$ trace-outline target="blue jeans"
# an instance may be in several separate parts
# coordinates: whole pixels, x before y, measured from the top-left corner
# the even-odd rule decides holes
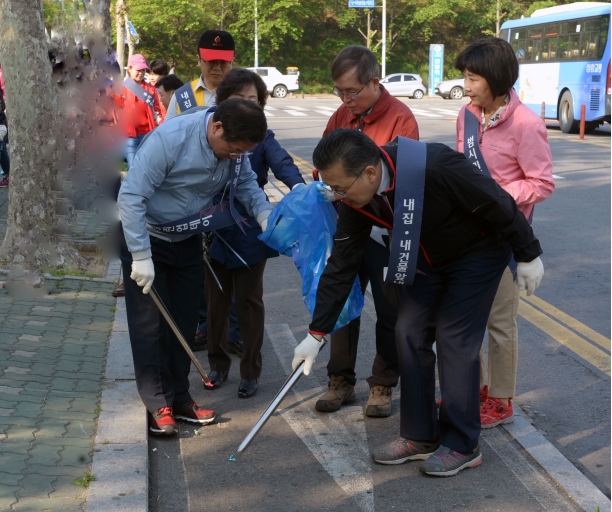
[[[127,165],[127,169],[129,170],[132,164],[133,159],[136,152],[140,143],[146,134],[142,134],[135,137],[129,137],[126,142],[125,153],[125,157]]]
[[[9,176],[10,166],[10,161],[8,152],[7,147],[6,138],[0,141],[0,166],[5,176]]]

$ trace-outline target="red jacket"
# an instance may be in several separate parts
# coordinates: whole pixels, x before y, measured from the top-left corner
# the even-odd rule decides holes
[[[125,129],[128,137],[132,138],[152,131],[157,125],[155,118],[156,114],[161,117],[162,113],[158,94],[156,88],[152,85],[142,81],[140,86],[154,97],[154,106],[153,110],[126,88],[123,88],[124,106],[123,116]]]
[[[381,85],[382,94],[370,112],[362,120],[362,132],[372,139],[379,146],[383,146],[399,136],[419,140],[419,134],[417,122],[409,107],[389,94],[390,93]],[[343,103],[331,117],[324,132],[323,136],[336,129],[341,128],[356,129],[359,125],[359,119]]]

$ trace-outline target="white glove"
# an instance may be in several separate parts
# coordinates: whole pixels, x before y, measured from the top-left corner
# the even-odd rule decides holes
[[[306,186],[306,184],[304,183],[298,183],[294,185],[291,189],[292,191],[297,189],[298,188],[302,186]]]
[[[143,287],[143,293],[148,294],[154,281],[155,273],[153,261],[151,257],[140,260],[134,260],[132,263],[132,271],[130,276],[139,286]]]
[[[517,264],[517,274],[519,289],[522,291],[526,290],[528,296],[532,295],[540,283],[544,274],[544,268],[541,259],[538,257],[529,263],[519,262]]]
[[[295,348],[294,354],[294,358],[292,362],[292,367],[294,371],[304,360],[305,363],[303,373],[308,376],[321,346],[323,342],[316,339],[312,334],[308,334],[306,338]]]
[[[328,187],[321,184],[320,184],[318,185],[317,186],[317,191],[326,201],[330,202],[334,202],[338,200],[338,199],[333,192]]]
[[[0,125],[0,141],[4,139],[7,134],[7,127],[3,125]]]
[[[265,232],[267,227],[268,222],[268,218],[272,210],[265,210],[258,215],[256,220],[257,220],[261,228],[262,232]]]

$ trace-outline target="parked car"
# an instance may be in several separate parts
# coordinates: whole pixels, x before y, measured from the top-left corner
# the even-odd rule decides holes
[[[406,96],[421,100],[425,94],[426,90],[424,83],[420,75],[416,74],[399,73],[388,75],[380,81],[392,96]]]
[[[435,94],[440,96],[445,99],[452,99],[459,100],[464,97],[464,78],[459,78],[461,79],[448,80],[441,82],[435,86]]]
[[[288,91],[295,91],[299,89],[299,70],[296,75],[292,69],[292,74],[284,75],[274,67],[259,67],[255,68],[246,68],[260,75],[264,81],[270,94],[274,97],[279,98],[283,98],[287,96]]]

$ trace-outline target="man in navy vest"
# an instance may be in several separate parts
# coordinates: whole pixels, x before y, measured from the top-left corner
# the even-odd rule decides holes
[[[320,141],[313,154],[313,161],[323,181],[340,202],[333,249],[319,284],[310,332],[295,350],[294,369],[305,360],[304,373],[308,375],[321,344],[321,337],[332,330],[354,282],[372,226],[391,228],[390,259],[387,282],[403,282],[396,332],[401,381],[400,437],[373,450],[373,459],[380,464],[398,464],[413,460],[424,460],[420,471],[435,476],[451,476],[466,468],[480,465],[479,352],[492,303],[503,272],[513,254],[518,266],[519,285],[531,295],[543,276],[540,245],[529,224],[512,199],[494,180],[474,167],[464,156],[442,144],[427,144],[400,138],[381,148],[360,131],[340,129],[330,133]],[[438,417],[435,399],[435,363],[434,340],[436,344],[442,401]]]

